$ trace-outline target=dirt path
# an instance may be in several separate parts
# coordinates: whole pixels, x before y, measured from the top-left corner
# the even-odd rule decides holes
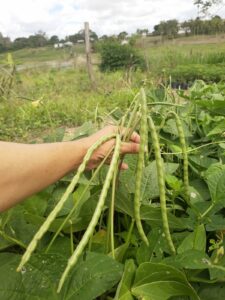
[[[16,67],[17,71],[21,71],[30,69],[41,68],[59,68],[57,69],[65,68],[76,67],[80,66],[85,65],[86,61],[85,55],[83,55],[79,54],[79,55],[72,59],[63,61],[57,60],[48,61],[44,62],[31,63],[23,64],[19,65]]]

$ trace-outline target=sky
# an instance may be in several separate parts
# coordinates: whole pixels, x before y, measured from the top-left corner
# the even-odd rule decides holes
[[[83,28],[83,23],[87,20],[90,24],[90,28],[99,35],[108,34],[106,35],[117,34],[122,31],[126,31],[130,33],[136,32],[136,28],[147,28],[152,31],[154,25],[158,24],[162,20],[174,19],[175,18],[181,21],[187,19],[196,17],[197,11],[193,4],[193,0],[99,0],[8,0],[0,0],[0,31],[4,36],[8,36],[12,39],[23,36],[26,37],[41,30],[46,32],[47,36],[57,35],[62,38],[68,35],[73,34]],[[216,7],[212,11],[225,18],[225,5],[218,12]]]

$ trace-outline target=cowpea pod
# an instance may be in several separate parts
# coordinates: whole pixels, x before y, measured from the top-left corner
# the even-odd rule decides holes
[[[154,147],[155,156],[157,171],[158,182],[160,195],[161,212],[162,216],[163,229],[168,245],[170,249],[173,254],[176,254],[176,252],[171,236],[169,228],[168,218],[167,214],[166,203],[165,180],[164,175],[164,168],[163,161],[161,156],[159,142],[155,126],[153,121],[151,117],[149,115],[148,120],[149,128],[151,133],[152,141],[153,149]]]
[[[147,108],[146,97],[144,89],[142,88],[140,93],[141,97],[141,114],[140,135],[140,148],[138,156],[137,170],[136,177],[135,187],[134,204],[134,215],[136,223],[137,228],[141,238],[146,244],[148,247],[149,243],[142,226],[140,214],[141,189],[141,185],[144,166],[144,162],[145,150],[147,146],[148,133],[147,116]]]
[[[179,116],[174,112],[170,112],[175,118],[175,120],[179,137],[182,152],[183,160],[183,173],[184,189],[184,193],[185,199],[188,204],[190,204],[189,189],[189,184],[188,165],[188,156],[186,144],[184,131],[183,128],[182,123]]]
[[[94,151],[107,141],[113,138],[115,138],[116,134],[110,134],[112,135],[105,136],[101,138],[94,144],[89,148],[85,156],[81,165],[80,165],[76,174],[67,188],[60,200],[51,212],[45,221],[37,232],[28,246],[25,252],[17,269],[18,272],[21,271],[22,267],[27,263],[30,258],[31,254],[33,253],[36,248],[38,242],[43,236],[47,231],[66,201],[71,193],[73,192],[74,188],[78,182],[81,175],[84,171]]]
[[[59,293],[65,281],[67,276],[71,269],[77,262],[79,258],[87,244],[89,240],[92,235],[100,217],[107,195],[113,176],[114,173],[118,163],[120,151],[121,143],[120,135],[118,134],[116,137],[116,142],[114,152],[112,158],[106,177],[102,190],[100,195],[99,200],[94,213],[90,222],[81,240],[78,245],[73,254],[69,259],[67,263],[67,265],[63,273],[58,286],[57,292]]]

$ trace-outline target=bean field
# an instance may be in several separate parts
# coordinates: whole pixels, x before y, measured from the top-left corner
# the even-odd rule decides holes
[[[32,143],[72,141],[89,135],[108,124],[118,125],[118,133],[103,137],[89,149],[79,169],[13,208],[0,214],[0,299],[31,300],[167,300],[221,300],[225,298],[225,237],[225,86],[221,71],[225,57],[218,55],[221,76],[217,80],[200,77],[188,79],[188,89],[173,89],[171,78],[165,73],[143,71],[138,69],[130,74],[120,71],[102,73],[95,67],[97,89],[91,88],[86,71],[81,65],[68,69],[34,69],[18,72],[12,66],[3,70],[0,79],[0,140]],[[94,170],[88,172],[85,168],[92,154],[102,143],[113,138],[116,142],[108,155],[112,157],[110,165],[104,165],[105,160]],[[137,131],[141,138],[139,154],[119,156],[121,143],[129,141],[132,131]],[[128,170],[121,171],[120,166],[123,161],[129,165]],[[10,65],[10,55],[7,63]]]

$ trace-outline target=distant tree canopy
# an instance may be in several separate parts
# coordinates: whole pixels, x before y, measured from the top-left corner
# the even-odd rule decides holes
[[[196,5],[198,10],[198,16],[199,18],[201,13],[203,16],[207,15],[210,9],[211,8],[215,5],[218,5],[223,3],[223,0],[194,0],[194,5]]]
[[[150,33],[149,32],[149,30],[145,28],[146,29],[137,29],[136,33],[139,35],[146,34]]]
[[[67,36],[64,41],[64,39],[59,39],[58,35],[54,35],[49,38],[47,37],[46,33],[40,30],[35,34],[28,37],[19,37],[17,38],[12,42],[9,37],[5,37],[0,33],[0,52],[2,52],[10,50],[18,50],[24,48],[36,48],[45,46],[49,45],[53,45],[56,43],[68,41],[75,43],[79,40],[84,40],[84,30],[81,30],[77,33],[73,35],[69,36]],[[90,36],[93,41],[97,40],[98,38],[97,34],[94,32],[90,30]]]
[[[123,40],[128,36],[128,33],[125,31],[121,32],[118,34],[118,39]]]
[[[85,32],[83,29],[81,30],[77,33],[73,34],[75,35],[70,35],[66,37],[66,40],[70,41],[74,43],[76,43],[80,40],[84,40],[85,38]],[[90,30],[89,31],[89,35],[91,40],[94,40],[92,41],[98,40],[98,36],[97,35],[94,31]]]
[[[161,21],[159,24],[154,26],[153,36],[154,35],[158,35],[165,36],[169,38],[174,38],[178,35],[179,29],[179,24],[177,20],[176,19],[172,19],[172,20],[165,21]]]
[[[194,35],[207,35],[220,33],[224,33],[225,31],[225,20],[218,16],[214,16],[211,20],[202,20],[199,18],[194,19],[196,20],[191,20],[183,22],[181,25],[181,27],[185,30],[187,34]]]

